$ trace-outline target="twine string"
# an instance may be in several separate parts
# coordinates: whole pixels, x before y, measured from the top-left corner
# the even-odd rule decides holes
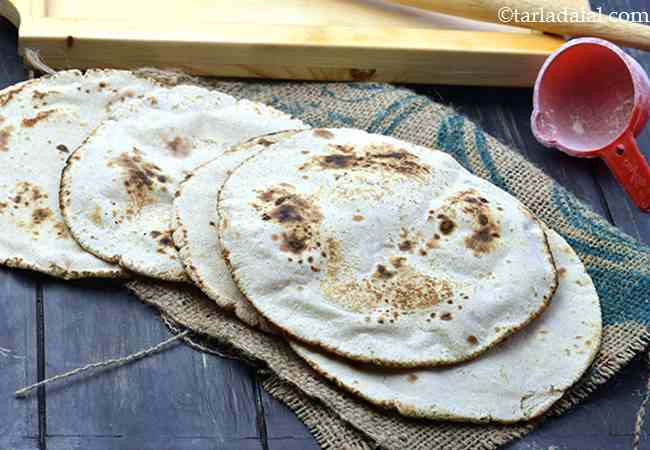
[[[25,48],[24,53],[24,58],[28,65],[35,69],[47,74],[52,75],[56,73],[56,71],[50,67],[42,60],[38,51],[30,48]]]
[[[190,334],[190,330],[186,330],[153,346],[123,357],[113,358],[103,361],[89,364],[46,379],[18,390],[15,393],[16,397],[21,398],[28,396],[34,389],[52,382],[68,378],[90,370],[99,368],[120,366],[136,360],[144,358],[160,351],[170,344],[185,337]]]

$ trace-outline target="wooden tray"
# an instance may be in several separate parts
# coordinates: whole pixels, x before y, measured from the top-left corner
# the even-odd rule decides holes
[[[19,27],[19,47],[37,49],[46,63],[55,68],[80,68],[99,67],[132,68],[147,66],[181,69],[194,74],[242,77],[316,80],[363,80],[414,83],[516,86],[530,86],[546,56],[564,42],[561,38],[517,28],[465,20],[422,11],[376,0],[113,0],[0,0],[0,13]]]

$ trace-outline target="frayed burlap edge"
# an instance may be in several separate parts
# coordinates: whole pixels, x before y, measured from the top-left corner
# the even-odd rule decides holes
[[[407,419],[388,411],[380,410],[338,389],[320,377],[299,358],[281,338],[270,336],[249,327],[218,307],[193,287],[141,279],[130,282],[127,286],[143,301],[158,308],[176,324],[189,328],[201,335],[209,336],[237,351],[243,359],[271,370],[274,374],[262,384],[268,392],[296,411],[299,417],[318,437],[319,443],[325,448],[371,448],[376,446],[392,450],[412,449],[423,450],[435,445],[452,450],[470,448],[478,450],[492,450],[512,440],[525,435],[541,423],[543,418],[528,423],[509,425],[479,425],[443,422],[430,422]],[[610,378],[639,352],[644,350],[650,342],[650,333],[642,324],[631,322],[607,326],[604,331],[601,349],[592,366],[582,379],[549,411],[548,415],[559,415],[573,407]],[[349,427],[357,431],[350,434]],[[620,349],[623,341],[626,349]]]
[[[342,450],[367,450],[375,448],[364,435],[355,429],[349,424],[341,420],[336,414],[317,399],[310,398],[301,393],[299,389],[284,381],[276,375],[271,375],[262,382],[263,388],[273,397],[287,405],[306,426],[323,449]]]

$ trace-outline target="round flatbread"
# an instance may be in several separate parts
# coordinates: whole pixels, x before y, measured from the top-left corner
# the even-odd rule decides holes
[[[579,379],[592,362],[600,346],[602,327],[599,299],[593,284],[578,257],[558,233],[548,231],[549,241],[559,272],[559,285],[551,303],[539,319],[504,343],[477,359],[454,367],[407,371],[368,370],[295,343],[291,344],[295,351],[317,371],[340,386],[377,405],[396,410],[403,415],[422,418],[481,422],[492,421],[507,423],[532,419],[544,413]]]
[[[117,104],[112,108],[111,119],[104,122],[70,158],[63,172],[60,195],[61,208],[65,221],[74,237],[85,249],[103,259],[140,274],[171,281],[186,281],[187,276],[173,243],[171,226],[173,197],[180,183],[191,170],[219,155],[231,145],[259,135],[288,128],[299,127],[303,124],[272,108],[244,100],[239,101],[225,94],[193,86],[179,86],[149,93],[147,97]]]
[[[290,131],[266,135],[252,140],[225,152],[220,156],[193,171],[181,184],[174,199],[173,238],[186,271],[193,283],[221,307],[234,312],[241,320],[250,325],[270,331],[270,327],[238,289],[222,256],[222,251],[217,232],[217,218],[213,217],[219,189],[231,171],[249,157],[267,148],[272,144],[292,135],[296,131]]]
[[[245,161],[226,181],[219,195],[219,229],[224,256],[241,291],[268,320],[294,338],[352,359],[391,367],[418,367],[454,363],[475,357],[531,321],[545,308],[557,285],[557,275],[544,233],[538,222],[514,197],[465,170],[450,155],[383,136],[350,129],[320,129],[300,132],[273,145]]]
[[[58,198],[60,175],[67,158],[99,123],[107,117],[109,104],[125,98],[139,96],[158,87],[157,83],[125,71],[93,70],[84,73],[72,69],[18,84],[0,92],[0,199],[0,263],[12,267],[30,269],[67,279],[90,277],[118,277],[124,275],[123,269],[108,263],[83,250],[69,234],[59,211]]]

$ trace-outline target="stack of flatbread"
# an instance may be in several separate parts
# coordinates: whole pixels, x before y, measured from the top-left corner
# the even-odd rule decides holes
[[[63,278],[143,276],[196,285],[220,307],[231,311],[246,324],[283,337],[314,370],[342,388],[380,407],[394,409],[403,415],[431,419],[510,423],[542,415],[587,370],[599,347],[602,329],[599,300],[593,284],[572,248],[508,193],[468,172],[445,152],[354,129],[314,129],[270,107],[195,86],[166,86],[127,71],[68,71],[15,86],[0,92],[0,225],[0,263],[35,270]]]

